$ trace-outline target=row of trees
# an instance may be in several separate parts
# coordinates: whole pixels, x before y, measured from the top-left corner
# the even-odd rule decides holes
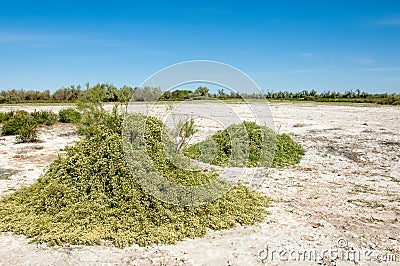
[[[137,87],[133,88],[128,86],[124,86],[120,88],[108,83],[97,84],[92,87],[88,82],[84,88],[80,85],[72,85],[68,87],[59,89],[52,93],[48,90],[41,91],[35,90],[25,90],[21,89],[2,90],[0,93],[0,103],[18,103],[41,102],[74,102],[84,100],[88,100],[95,95],[101,102],[125,102],[131,100],[132,96],[135,101],[147,101],[161,98],[167,100],[179,100],[192,98],[197,96],[206,97],[210,96],[206,87],[200,87],[194,91],[186,90],[178,90],[171,92],[167,92],[163,93],[160,88],[147,87],[141,88]]]
[[[343,93],[332,91],[324,91],[319,93],[315,90],[304,90],[297,92],[282,91],[274,92],[271,91],[264,94],[240,94],[233,92],[227,92],[222,89],[217,90],[217,93],[211,93],[207,87],[201,86],[194,91],[188,90],[179,90],[163,92],[158,88],[146,87],[144,88],[124,86],[120,88],[108,83],[101,83],[92,86],[88,82],[83,88],[79,85],[74,85],[64,88],[59,89],[52,93],[48,90],[41,91],[33,90],[2,90],[0,93],[0,103],[16,103],[39,102],[75,102],[85,100],[90,100],[89,98],[96,95],[98,101],[107,102],[127,102],[133,98],[136,101],[146,101],[159,99],[168,100],[203,99],[207,98],[230,99],[243,98],[256,99],[265,98],[273,100],[299,100],[322,101],[337,101],[368,102],[382,104],[400,104],[400,94],[371,94],[358,90],[348,90]]]
[[[111,84],[104,83],[91,86],[87,83],[85,88],[82,88],[81,85],[72,85],[66,88],[57,89],[53,94],[48,90],[41,91],[33,90],[18,90],[14,89],[6,91],[2,90],[0,93],[0,103],[9,103],[32,102],[73,102],[86,99],[89,97],[91,91],[99,93],[103,102],[113,102],[121,100],[125,100],[125,98],[130,97],[133,93],[134,89],[130,87],[124,86],[119,89]]]
[[[355,90],[348,90],[343,93],[328,90],[323,92],[319,93],[314,89],[310,91],[304,90],[297,92],[280,91],[276,92],[269,92],[264,95],[268,98],[287,99],[298,99],[310,97],[322,98],[341,99],[339,98],[346,99],[365,98],[373,96],[376,97],[387,97],[387,94],[370,94],[363,92],[359,89]]]

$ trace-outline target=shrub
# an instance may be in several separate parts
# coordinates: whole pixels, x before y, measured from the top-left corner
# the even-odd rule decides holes
[[[101,105],[89,103],[90,104],[80,104],[79,108],[82,112],[82,116],[79,124],[78,131],[79,134],[87,136],[93,136],[99,134],[104,130],[110,130],[115,133],[120,134],[122,133],[122,125],[124,117],[118,113],[118,105],[114,106],[111,112],[105,111]]]
[[[1,135],[16,135],[23,125],[24,126],[27,122],[27,121],[32,119],[27,111],[16,111],[14,115],[5,122],[3,124]]]
[[[59,122],[66,123],[76,123],[80,122],[81,118],[81,113],[76,110],[72,108],[66,108],[68,109],[64,109],[60,110],[58,114],[59,118],[58,117]]]
[[[31,113],[31,115],[34,121],[37,125],[41,125],[43,124],[47,125],[51,125],[55,123],[57,121],[58,117],[58,116],[51,111],[35,111]]]
[[[34,140],[38,133],[33,134],[33,130],[32,127],[35,127],[34,131],[37,132],[36,127],[43,124],[50,125],[54,124],[57,120],[57,115],[52,112],[44,111],[37,111],[30,113],[26,111],[23,110],[13,111],[7,113],[3,113],[0,117],[4,121],[1,134],[4,135],[20,135],[20,130],[22,127],[26,127],[21,131],[24,139],[30,134]],[[34,134],[36,136],[33,138]],[[30,137],[26,138],[29,139]]]
[[[191,119],[187,121],[182,120],[178,121],[176,128],[172,133],[173,138],[177,140],[175,146],[175,150],[176,152],[181,151],[183,147],[187,145],[187,143],[191,136],[193,136],[197,130],[195,128],[194,123],[194,119]]]
[[[5,122],[9,120],[14,116],[15,112],[16,111],[10,111],[8,112],[0,112],[0,123],[1,123]]]
[[[99,134],[86,136],[74,146],[67,149],[67,155],[60,157],[51,164],[46,174],[34,184],[18,191],[0,201],[0,230],[21,233],[33,238],[33,242],[46,242],[50,245],[67,243],[76,244],[99,244],[101,239],[111,240],[118,248],[137,243],[142,246],[155,243],[173,243],[178,240],[203,236],[208,228],[216,230],[230,228],[238,224],[252,224],[263,219],[270,199],[241,185],[235,186],[222,197],[212,202],[198,206],[177,206],[160,201],[143,191],[129,170],[122,147],[121,127],[102,126],[98,124]],[[170,179],[185,184],[201,183],[215,176],[201,171],[195,172],[178,169],[161,153],[162,146],[159,141],[164,125],[157,119],[151,117],[146,125],[146,148],[160,171]],[[142,157],[132,159],[141,161]]]
[[[302,157],[305,152],[305,150],[287,134],[277,134],[276,137],[277,140],[276,143],[274,159],[272,167],[280,167],[292,165],[299,163]]]
[[[38,136],[36,125],[36,123],[29,119],[27,119],[24,125],[18,130],[16,138],[17,142],[21,142],[24,143],[29,142],[33,142],[37,140],[37,134]]]
[[[270,129],[266,127],[260,126],[253,122],[245,122],[241,125],[231,125],[226,129],[215,134],[208,139],[185,148],[182,152],[190,158],[215,165],[223,166],[246,167],[281,167],[298,163],[305,151],[300,145],[295,142],[287,134],[276,134]]]

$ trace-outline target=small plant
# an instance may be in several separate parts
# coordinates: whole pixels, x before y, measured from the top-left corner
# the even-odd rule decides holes
[[[0,123],[3,123],[9,120],[14,116],[15,112],[16,111],[11,111],[7,112],[0,112]]]
[[[24,111],[16,111],[13,117],[12,117],[3,124],[2,130],[1,134],[5,136],[8,135],[16,135],[21,127],[24,126],[27,121],[31,119],[31,118],[28,112]]]
[[[105,111],[101,104],[85,103],[80,103],[79,108],[82,112],[81,120],[80,120],[78,129],[78,133],[82,135],[89,136],[93,136],[99,134],[105,129],[110,130],[113,132],[120,134],[122,133],[123,116],[118,114],[118,103],[114,106],[111,112]]]
[[[175,103],[172,101],[167,101],[167,111],[172,111],[174,108]]]
[[[1,122],[6,121],[5,114],[4,112],[0,112],[0,123],[3,123]]]
[[[394,178],[396,177],[391,177],[391,181],[394,182],[400,183],[400,179]]]
[[[24,125],[18,130],[18,134],[16,137],[17,142],[21,143],[32,142],[36,141],[38,135],[36,125],[31,119],[27,119]]]
[[[376,190],[373,188],[372,188],[365,184],[363,185],[356,184],[354,187],[354,190],[353,188],[352,193],[372,193]]]
[[[299,163],[302,157],[305,152],[305,150],[287,134],[276,134],[276,147],[272,167],[280,167],[292,165]]]
[[[82,116],[81,113],[76,110],[72,108],[66,108],[68,109],[63,109],[59,111],[58,116],[59,116],[58,121],[64,123],[75,123],[75,124],[80,122]]]
[[[34,121],[37,125],[41,125],[43,124],[47,125],[51,125],[55,123],[57,121],[58,117],[57,115],[50,111],[35,111],[31,113],[31,115]]]
[[[24,142],[36,140],[37,134],[36,127],[43,124],[48,125],[54,124],[57,120],[57,115],[52,112],[44,111],[37,111],[30,113],[26,111],[22,110],[13,111],[6,113],[2,113],[1,118],[4,121],[1,134],[4,135],[20,135],[21,142]]]
[[[191,119],[187,121],[180,120],[177,125],[176,132],[174,132],[175,137],[177,142],[176,145],[176,152],[180,151],[187,143],[192,135],[196,133],[197,129],[196,131],[194,124],[194,119]]]

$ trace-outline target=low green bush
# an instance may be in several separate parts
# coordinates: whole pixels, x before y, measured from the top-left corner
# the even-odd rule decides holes
[[[299,163],[305,151],[301,146],[301,145],[294,141],[289,135],[285,134],[276,134],[276,142],[274,158],[273,162],[272,167],[282,167],[292,165]]]
[[[55,114],[51,111],[35,111],[30,114],[37,125],[43,125],[41,124],[48,125],[53,125],[56,121],[57,123],[58,118],[57,114]]]
[[[37,133],[36,126],[43,125],[52,125],[57,121],[58,117],[57,115],[50,111],[36,111],[29,113],[23,110],[19,110],[17,111],[12,111],[5,113],[0,113],[0,122],[3,122],[1,133],[3,135],[20,135],[19,132],[22,127],[25,126],[27,127],[21,131],[23,136],[22,139],[27,139],[31,138],[31,137],[26,137],[29,131],[32,139],[36,139]],[[33,138],[33,126],[35,127],[36,134]]]
[[[110,130],[115,133],[122,134],[122,126],[124,117],[118,113],[118,105],[115,105],[110,113],[106,111],[100,106],[93,105],[89,104],[90,105],[83,105],[79,107],[82,112],[81,120],[80,120],[78,128],[78,134],[88,136],[93,136],[99,134],[104,130]]]
[[[32,120],[32,119],[28,112],[19,110],[15,112],[13,116],[3,123],[1,134],[4,135],[16,135],[23,125],[24,126],[27,122],[28,120]]]
[[[25,122],[25,123],[17,132],[17,134],[16,138],[17,142],[24,143],[29,142],[33,142],[37,140],[38,133],[37,132],[36,123],[33,121],[29,119],[28,118]]]
[[[15,112],[16,111],[10,111],[8,112],[0,112],[0,123],[1,123],[5,122],[9,120],[14,116]]]
[[[68,109],[63,109],[59,111],[58,116],[59,116],[58,121],[64,123],[76,123],[80,122],[81,118],[81,113],[76,110],[73,108],[66,108]]]
[[[298,163],[305,151],[300,145],[291,139],[289,135],[283,134],[276,134],[270,129],[264,126],[260,126],[253,122],[244,122],[240,125],[231,125],[226,129],[215,134],[206,140],[184,148],[183,153],[190,158],[215,165],[222,166],[245,167],[281,167]]]

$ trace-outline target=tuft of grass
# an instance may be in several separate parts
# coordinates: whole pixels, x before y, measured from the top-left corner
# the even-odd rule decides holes
[[[253,122],[244,122],[240,125],[231,125],[226,129],[215,134],[205,141],[186,147],[182,152],[190,158],[215,165],[224,166],[247,167],[255,167],[259,166],[268,167],[282,167],[299,163],[305,151],[299,144],[292,140],[290,136],[286,134],[275,134],[269,127],[260,126]]]
[[[93,126],[84,131],[86,136],[74,146],[67,148],[66,155],[55,160],[50,166],[46,174],[35,183],[12,194],[0,201],[0,230],[13,232],[31,237],[33,242],[46,242],[50,245],[67,243],[92,245],[99,244],[101,240],[109,240],[116,246],[121,248],[133,244],[145,245],[163,243],[173,243],[179,240],[204,236],[207,227],[216,230],[231,228],[238,224],[253,224],[263,219],[270,202],[269,198],[242,185],[235,186],[222,197],[212,202],[197,206],[177,206],[160,201],[143,191],[129,170],[122,147],[121,125],[116,125],[114,121],[122,121],[121,117],[115,113],[107,114],[103,113]],[[158,170],[170,180],[185,185],[200,184],[216,178],[215,174],[182,170],[173,165],[161,150],[160,138],[165,126],[157,118],[149,118],[146,127],[146,148]],[[138,160],[142,158],[132,158]]]
[[[356,184],[354,187],[354,190],[353,188],[352,193],[371,193],[375,192],[375,189],[370,187],[369,186],[365,184],[361,185],[360,184]]]
[[[373,202],[367,202],[367,207],[374,208],[384,208],[385,206],[383,203],[375,201],[371,201]]]
[[[391,177],[391,181],[393,182],[400,183],[400,179],[394,178],[396,177]]]
[[[383,222],[385,221],[379,218],[376,218],[372,216],[369,217],[361,217],[361,219],[360,220],[366,223],[374,223],[379,222]]]
[[[3,180],[1,179],[6,180],[10,178],[10,177],[14,175],[15,172],[11,171],[7,171],[6,169],[4,170],[0,169],[0,180]]]

